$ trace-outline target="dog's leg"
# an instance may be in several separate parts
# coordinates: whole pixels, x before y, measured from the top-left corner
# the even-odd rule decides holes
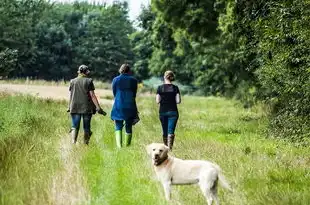
[[[211,193],[212,197],[215,202],[216,205],[219,205],[219,202],[217,194],[217,183],[216,181],[214,185],[211,189]]]
[[[170,200],[171,196],[171,181],[164,181],[166,182],[162,182],[163,188],[164,188],[165,196],[166,200]]]
[[[207,201],[207,203],[208,205],[212,205],[213,199],[211,191],[212,184],[208,183],[207,180],[203,179],[202,178],[199,182],[199,186],[203,194]]]

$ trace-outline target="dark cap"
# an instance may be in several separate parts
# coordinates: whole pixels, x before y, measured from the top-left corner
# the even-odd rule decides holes
[[[88,74],[86,73],[90,71],[91,70],[87,67],[89,66],[84,65],[80,65],[78,69],[78,73]]]

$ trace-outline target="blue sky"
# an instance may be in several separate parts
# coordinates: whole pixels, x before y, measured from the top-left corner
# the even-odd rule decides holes
[[[123,1],[127,1],[129,5],[129,15],[131,20],[135,20],[135,18],[139,15],[141,6],[142,4],[146,5],[152,0],[120,0]],[[86,1],[92,2],[102,2],[111,3],[115,0],[88,0]],[[76,0],[53,0],[51,1],[68,2],[73,2]],[[81,1],[85,1],[86,0],[79,0]]]

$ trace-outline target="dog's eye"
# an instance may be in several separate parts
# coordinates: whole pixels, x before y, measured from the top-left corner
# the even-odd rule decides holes
[[[153,149],[154,152],[156,149]]]
[[[164,151],[160,149],[159,151],[162,152]]]

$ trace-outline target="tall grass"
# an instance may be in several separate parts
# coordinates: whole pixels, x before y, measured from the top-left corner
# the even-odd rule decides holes
[[[65,105],[54,102],[50,100],[42,100],[26,96],[10,96],[1,92],[0,97],[0,204],[7,205],[40,204],[50,204],[51,200],[49,196],[51,180],[56,171],[60,166],[56,143],[65,131],[64,115],[60,107]]]
[[[81,189],[89,191],[90,197],[86,201],[79,204],[104,205],[140,204],[155,205],[178,204],[186,205],[191,204],[205,204],[205,200],[197,186],[173,186],[171,203],[165,201],[162,187],[155,177],[150,160],[146,153],[145,146],[151,142],[161,142],[161,129],[158,117],[158,106],[154,101],[154,97],[141,96],[137,99],[141,120],[134,128],[133,145],[127,148],[117,149],[115,145],[113,123],[108,116],[94,115],[92,123],[93,136],[88,147],[77,145],[70,150],[65,163],[59,157],[59,143],[63,141],[67,131],[69,120],[64,111],[66,103],[20,96],[14,97],[2,95],[0,103],[0,152],[1,156],[0,179],[0,204],[58,204],[50,198],[50,187],[53,177],[62,168],[62,164],[72,162],[81,168],[81,178],[85,177],[85,183],[80,183]],[[286,142],[266,138],[264,131],[268,122],[262,107],[258,106],[251,109],[244,109],[242,105],[236,101],[211,97],[207,98],[185,96],[182,103],[179,107],[180,116],[177,128],[175,146],[172,154],[180,158],[189,159],[205,159],[215,162],[221,166],[235,192],[231,193],[219,188],[219,196],[222,204],[233,205],[257,205],[261,204],[284,205],[309,205],[310,197],[309,191],[310,183],[310,149],[303,147],[298,148]],[[110,105],[103,105],[105,111],[110,111]],[[73,204],[69,197],[68,204]]]
[[[180,116],[176,134],[176,140],[173,155],[186,159],[204,159],[213,161],[220,165],[232,185],[234,192],[230,193],[220,188],[219,196],[222,204],[237,205],[243,204],[250,205],[268,204],[281,205],[308,205],[310,200],[310,194],[308,190],[310,186],[310,150],[306,148],[297,148],[288,143],[266,138],[264,132],[267,122],[263,109],[259,106],[249,109],[244,109],[242,105],[236,101],[226,100],[222,98],[209,98],[185,96],[180,107]],[[92,195],[91,204],[97,205],[102,204],[150,204],[154,205],[169,204],[164,199],[163,189],[156,179],[151,167],[150,160],[146,154],[145,147],[148,143],[161,141],[161,130],[157,112],[158,108],[153,97],[147,97],[143,96],[138,99],[141,121],[134,128],[133,146],[119,150],[115,148],[113,123],[107,118],[94,118],[94,133],[89,150],[87,150],[82,161],[82,166],[88,179],[88,185]],[[205,204],[205,201],[197,186],[174,186],[172,196],[173,200],[171,204]]]

